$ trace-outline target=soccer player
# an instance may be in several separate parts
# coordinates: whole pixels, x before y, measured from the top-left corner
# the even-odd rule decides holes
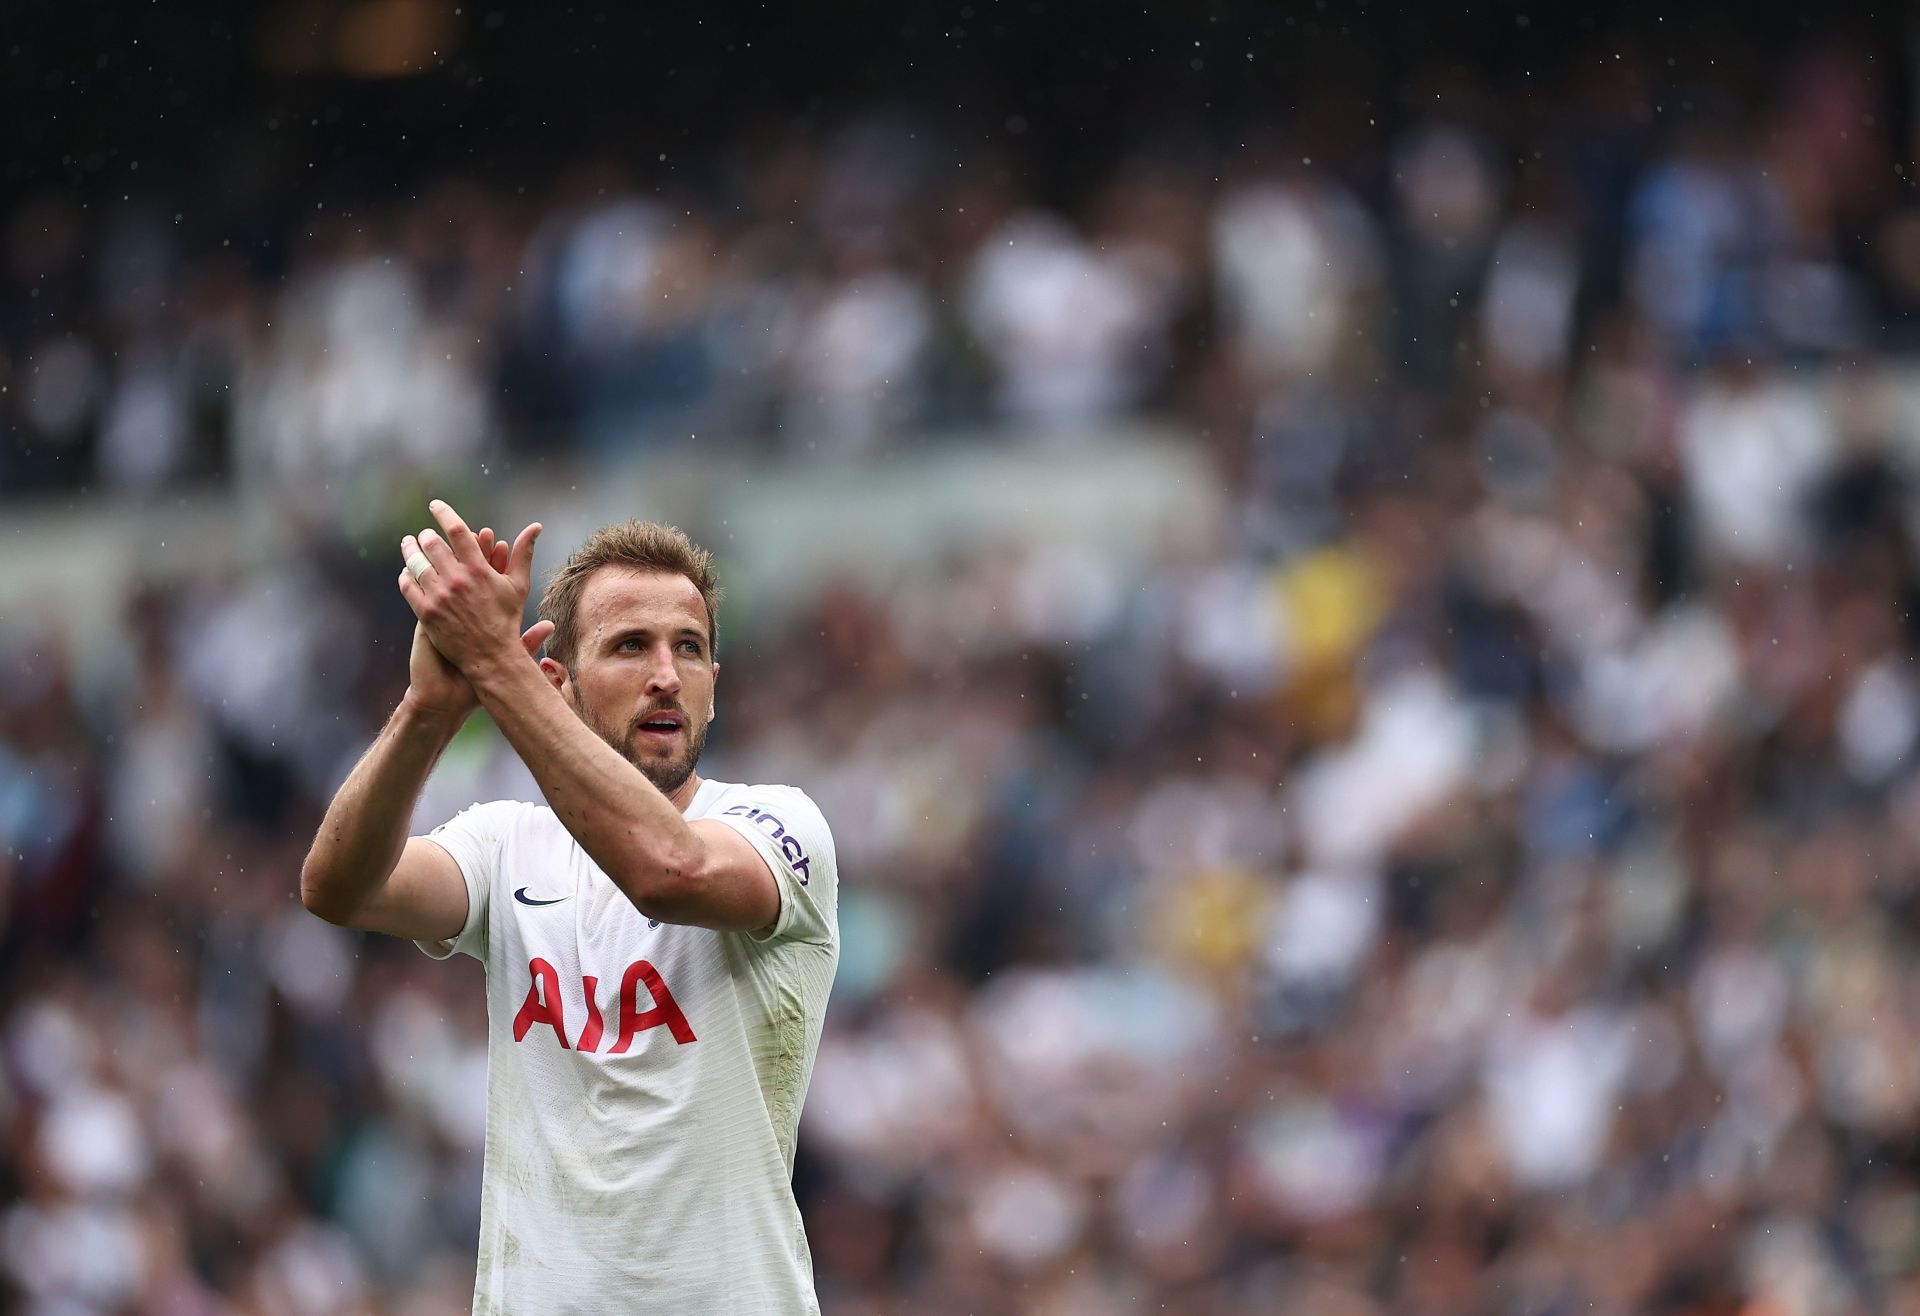
[[[436,959],[464,952],[486,965],[489,1024],[488,1114],[475,1312],[518,1315],[817,1313],[810,1256],[791,1186],[797,1126],[838,956],[836,855],[823,815],[798,788],[704,781],[695,771],[715,711],[717,587],[711,557],[672,526],[630,522],[598,530],[549,582],[534,627],[520,634],[538,524],[507,545],[434,500],[436,528],[403,538],[400,589],[418,618],[403,701],[330,805],[300,875],[306,908],[336,924],[411,938]],[[483,705],[537,780],[547,806],[497,801],[471,807],[424,838],[406,830],[427,775],[460,725]]]

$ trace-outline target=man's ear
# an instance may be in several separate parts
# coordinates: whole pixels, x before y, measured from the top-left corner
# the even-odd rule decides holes
[[[538,660],[540,669],[554,687],[564,695],[566,693],[567,673],[565,666],[551,657],[543,657]]]
[[[707,718],[709,723],[716,719],[716,706],[711,698]],[[717,660],[712,663],[712,670],[716,688],[718,676],[720,671],[720,664]]]

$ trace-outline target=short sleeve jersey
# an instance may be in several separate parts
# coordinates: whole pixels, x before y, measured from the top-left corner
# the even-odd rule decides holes
[[[489,1024],[488,1108],[475,1313],[673,1313],[818,1313],[809,1251],[791,1184],[797,1129],[838,957],[836,858],[828,824],[798,788],[704,781],[684,816],[731,825],[763,855],[779,886],[781,913],[766,937],[658,923],[636,909],[545,806],[500,801],[471,807],[430,834],[457,862],[470,893],[466,925],[452,942],[418,944],[433,957],[465,953],[486,965]]]

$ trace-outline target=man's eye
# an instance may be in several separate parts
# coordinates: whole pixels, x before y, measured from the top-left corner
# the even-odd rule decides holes
[[[627,638],[621,642],[621,649],[631,651],[637,651],[640,646],[639,641],[634,638]]]
[[[695,656],[699,656],[701,652],[701,647],[699,643],[695,641],[690,640],[682,642],[681,646],[682,650],[690,653]]]

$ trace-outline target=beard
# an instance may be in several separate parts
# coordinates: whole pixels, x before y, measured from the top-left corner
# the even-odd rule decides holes
[[[596,711],[581,707],[577,698],[572,701],[576,712],[590,729],[634,767],[664,794],[670,796],[687,782],[692,775],[706,743],[709,724],[692,718],[678,708],[672,709],[684,718],[687,741],[685,749],[668,757],[641,752],[633,739],[646,719],[666,710],[656,708],[635,716],[622,728],[600,717]]]

